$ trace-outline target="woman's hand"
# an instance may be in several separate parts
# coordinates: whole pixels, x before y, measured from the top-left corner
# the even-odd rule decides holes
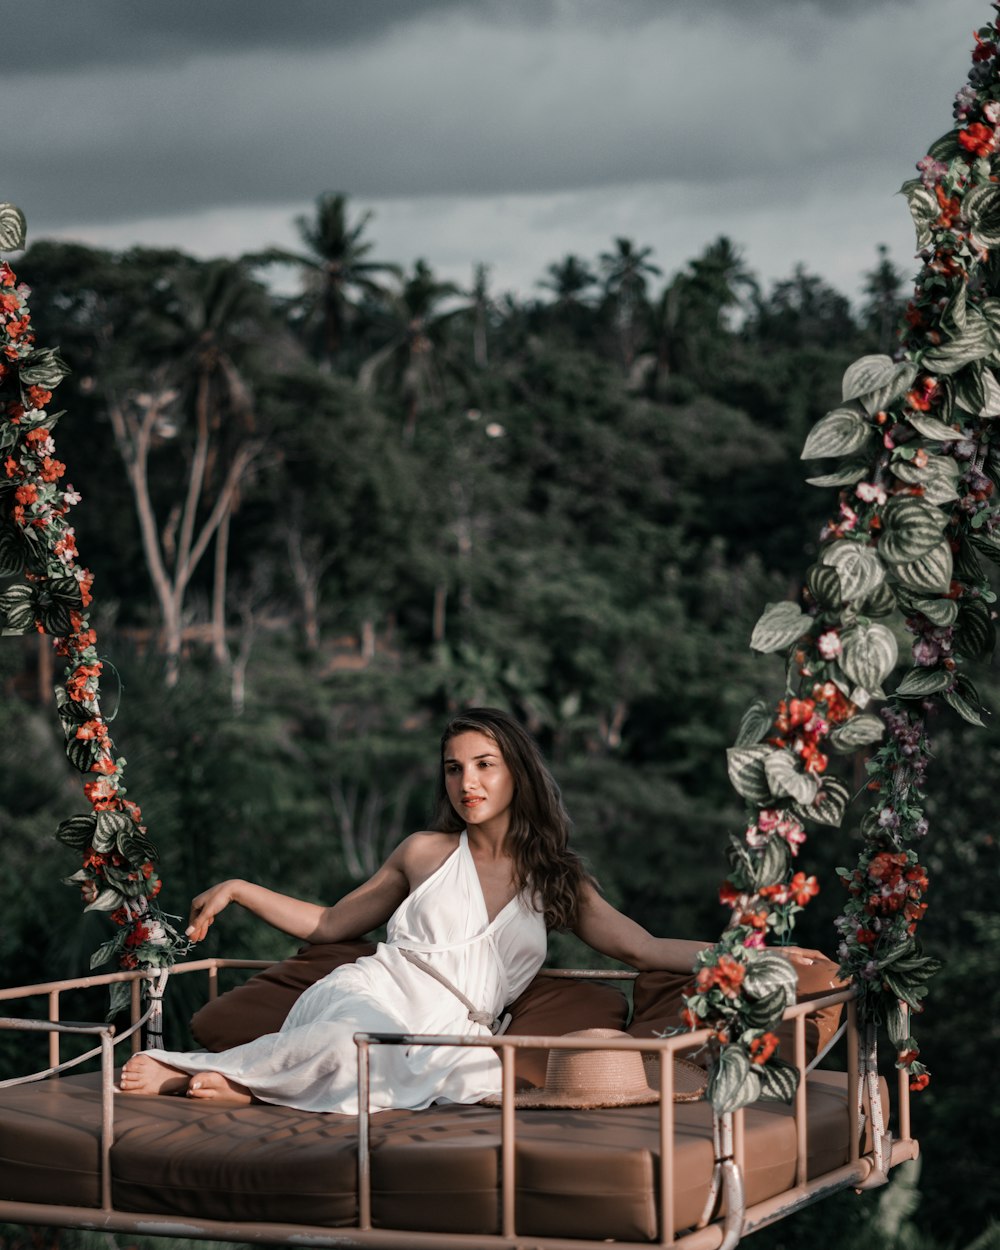
[[[195,943],[203,940],[215,918],[232,902],[236,900],[236,890],[241,883],[236,880],[227,880],[216,885],[196,896],[192,902],[186,935]]]

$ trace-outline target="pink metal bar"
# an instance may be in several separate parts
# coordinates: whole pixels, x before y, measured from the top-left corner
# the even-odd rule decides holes
[[[673,1054],[665,1049],[661,1049],[658,1057],[660,1097],[659,1108],[659,1152],[660,1156],[659,1179],[660,1200],[659,1221],[661,1246],[671,1246],[674,1242],[675,1209],[673,1180],[674,1150],[673,1097],[674,1089]]]
[[[805,1015],[798,1015],[795,1019],[794,1042],[794,1062],[799,1074],[799,1079],[795,1097],[796,1147],[796,1186],[804,1185],[807,1179],[808,1131],[805,1032]]]
[[[369,1044],[371,1040],[366,1034],[356,1034],[354,1038],[357,1048],[358,1080],[358,1223],[361,1230],[371,1229],[371,1171],[370,1148],[370,1057]]]
[[[502,1047],[501,1138],[501,1196],[502,1236],[513,1239],[515,1235],[515,1201],[516,1197],[515,1180],[515,1136],[516,1126],[514,1100],[515,1084],[514,1049],[505,1041]]]
[[[48,1046],[49,1058],[49,1066],[53,1068],[58,1067],[60,1060],[60,1047],[59,1032],[52,1031],[49,1036]],[[48,995],[48,1018],[50,1022],[58,1022],[60,1018],[60,996],[58,991],[50,991]]]
[[[113,1210],[111,1166],[110,1159],[114,1135],[113,1110],[114,1030],[112,1026],[101,1030],[101,1132],[100,1155],[100,1182],[102,1211],[109,1212]]]

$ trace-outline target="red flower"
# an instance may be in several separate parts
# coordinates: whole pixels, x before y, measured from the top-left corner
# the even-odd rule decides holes
[[[766,1032],[759,1038],[752,1039],[749,1045],[752,1064],[765,1064],[777,1048],[779,1044],[779,1039],[774,1033]]]
[[[793,899],[798,906],[803,907],[819,892],[819,886],[815,876],[808,876],[803,872],[797,872],[793,877],[789,886]]]
[[[919,1049],[915,1048],[900,1051],[897,1055],[897,1063],[903,1066],[909,1067],[919,1056]]]
[[[740,986],[745,976],[745,966],[726,955],[721,955],[716,965],[699,969],[696,979],[696,987],[702,994],[715,987],[719,988],[725,997],[734,998],[738,996]]]
[[[990,41],[983,41],[977,31],[973,31],[976,43],[976,47],[972,51],[972,59],[974,63],[986,61],[993,57],[997,54],[997,45]]]
[[[958,133],[957,138],[962,147],[972,154],[978,157],[984,157],[990,155],[996,147],[996,141],[993,130],[981,123],[974,123]]]
[[[41,471],[41,476],[44,481],[49,482],[55,482],[65,473],[66,469],[65,463],[47,456],[43,460]]]
[[[925,1072],[911,1078],[909,1085],[910,1091],[919,1092],[926,1088],[930,1081],[930,1074]]]
[[[28,387],[28,393],[34,409],[42,409],[52,399],[52,392],[39,385],[32,385]]]
[[[856,939],[860,944],[868,946],[874,946],[878,939],[878,934],[871,930],[863,928],[859,928],[856,932]]]
[[[38,492],[36,487],[31,483],[25,483],[16,488],[15,495],[17,503],[23,506],[34,504],[38,498]]]
[[[719,891],[719,900],[721,904],[732,907],[736,906],[741,896],[741,892],[727,879],[722,884]]]

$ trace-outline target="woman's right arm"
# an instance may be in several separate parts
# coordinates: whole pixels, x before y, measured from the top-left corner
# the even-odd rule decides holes
[[[281,894],[254,883],[239,879],[224,881],[208,889],[193,900],[186,934],[194,943],[203,940],[215,918],[231,903],[237,903],[270,925],[299,939],[314,942],[331,942],[355,939],[384,923],[409,892],[409,881],[405,869],[402,843],[371,878],[329,908]]]

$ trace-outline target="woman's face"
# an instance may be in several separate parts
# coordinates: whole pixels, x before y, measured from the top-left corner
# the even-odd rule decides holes
[[[453,808],[469,826],[479,826],[485,831],[506,832],[515,787],[513,775],[507,765],[495,740],[481,732],[465,730],[446,741],[443,756],[443,763],[446,792]]]

